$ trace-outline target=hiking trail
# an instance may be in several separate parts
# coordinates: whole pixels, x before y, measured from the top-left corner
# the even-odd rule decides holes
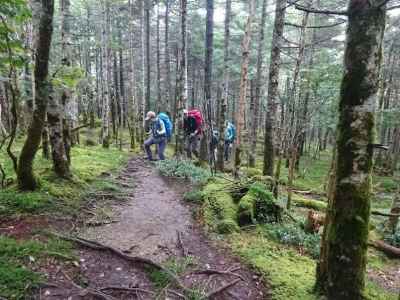
[[[55,270],[49,274],[49,281],[55,285],[41,289],[41,299],[146,299],[229,299],[256,300],[269,298],[260,276],[251,271],[236,258],[219,242],[207,238],[201,227],[193,218],[192,207],[182,201],[183,192],[189,191],[191,187],[188,182],[167,179],[160,176],[154,166],[139,158],[132,158],[116,179],[123,193],[122,201],[113,201],[110,208],[113,221],[109,224],[98,226],[90,226],[80,229],[79,236],[92,241],[96,241],[119,250],[131,256],[139,256],[161,264],[173,272],[184,286],[194,290],[196,296],[186,294],[173,282],[164,282],[164,286],[159,286],[164,279],[159,273],[150,271],[149,267],[127,261],[107,251],[89,249],[85,247],[78,247],[79,265],[73,270]]]

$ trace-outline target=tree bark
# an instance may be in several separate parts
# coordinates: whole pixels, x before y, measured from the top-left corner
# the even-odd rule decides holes
[[[249,118],[250,122],[250,139],[249,162],[249,167],[255,167],[256,158],[257,152],[257,141],[259,118],[259,110],[261,94],[261,82],[263,67],[263,54],[265,34],[264,35],[267,12],[266,11],[268,4],[267,0],[263,0],[262,5],[261,19],[260,24],[258,40],[257,59],[257,63],[255,83],[255,91],[254,108],[252,113]]]
[[[323,247],[317,271],[317,286],[327,293],[328,299],[364,299],[363,290],[365,285],[366,255],[368,239],[370,210],[371,179],[374,135],[374,119],[375,105],[379,83],[379,70],[381,62],[382,43],[385,26],[385,6],[378,7],[382,1],[350,0],[348,10],[349,21],[347,31],[345,58],[345,70],[341,87],[336,160],[336,172],[333,197],[328,206],[328,214]]]
[[[18,185],[21,190],[35,190],[38,185],[37,181],[33,173],[33,161],[40,144],[42,132],[44,125],[49,94],[48,76],[49,58],[53,28],[53,24],[54,0],[32,0],[33,12],[34,27],[36,31],[36,36],[35,47],[36,51],[34,72],[35,84],[35,107],[32,120],[28,130],[27,136],[20,155],[17,173]]]
[[[276,149],[275,150],[276,120],[279,91],[279,78],[281,59],[281,50],[285,16],[286,10],[286,0],[276,0],[275,17],[272,42],[269,76],[267,104],[267,111],[265,119],[264,153],[263,175],[273,176],[274,172],[274,161]]]
[[[248,80],[248,68],[250,56],[250,50],[251,34],[253,17],[255,13],[255,0],[250,0],[249,5],[249,13],[247,19],[245,30],[242,42],[242,59],[241,72],[240,89],[238,107],[235,118],[237,126],[237,134],[235,152],[235,156],[234,175],[236,178],[239,177],[239,172],[241,160],[240,156],[242,151],[242,138],[243,132],[245,128],[245,113],[246,99]]]
[[[225,18],[224,31],[225,29],[224,38],[224,76],[222,101],[220,101],[221,105],[219,109],[218,127],[220,135],[218,146],[217,169],[223,172],[224,168],[224,152],[225,142],[224,138],[225,122],[227,115],[229,92],[229,80],[230,74],[229,70],[230,56],[230,47],[229,49],[230,41],[230,23],[232,11],[231,4],[231,0],[226,0],[225,13]]]
[[[151,105],[150,100],[151,102],[151,88],[150,90],[151,82],[151,76],[150,55],[150,1],[144,1],[145,17],[145,58],[146,76],[146,80],[145,101],[146,99],[145,106],[145,110],[146,112],[150,110]]]
[[[204,81],[204,100],[203,104],[205,116],[206,126],[202,140],[200,155],[200,159],[203,161],[208,161],[209,157],[212,158],[209,147],[211,145],[212,127],[212,96],[211,92],[212,86],[213,43],[214,33],[214,0],[207,0],[207,4],[206,11],[207,9],[206,20],[206,29],[205,52],[205,57],[204,72],[205,76]]]
[[[170,10],[169,4],[169,0],[165,0],[165,46],[164,44],[165,50],[165,68],[166,72],[165,85],[165,96],[164,94],[165,100],[165,106],[170,113],[171,110],[171,103],[170,103],[172,98],[171,91],[171,78],[170,59],[169,38],[169,8]]]

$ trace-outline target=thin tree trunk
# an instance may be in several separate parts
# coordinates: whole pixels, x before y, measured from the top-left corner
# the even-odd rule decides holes
[[[246,99],[248,80],[248,68],[250,56],[250,44],[251,40],[252,20],[255,13],[255,0],[250,0],[249,5],[249,13],[247,19],[244,36],[242,42],[242,59],[241,72],[240,89],[238,107],[235,118],[237,126],[237,134],[235,152],[235,156],[234,175],[237,179],[239,176],[239,172],[241,161],[242,144],[243,132],[245,128],[245,113]]]
[[[381,1],[367,1],[351,0],[348,7],[349,24],[348,22],[345,58],[345,70],[342,83],[339,107],[339,115],[337,146],[337,164],[334,196],[327,210],[328,221],[324,239],[324,251],[320,259],[317,272],[318,286],[327,292],[328,299],[364,299],[363,292],[365,284],[366,258],[369,228],[371,189],[371,178],[373,161],[374,125],[374,107],[379,85],[379,70],[381,62],[382,43],[385,26],[386,6],[380,6]]]
[[[32,120],[28,130],[27,136],[20,155],[17,173],[18,181],[18,185],[21,190],[35,190],[37,187],[37,181],[33,173],[33,161],[40,144],[44,123],[49,94],[48,85],[48,76],[49,58],[53,28],[53,24],[54,0],[33,0],[34,7],[33,18],[35,33],[36,37],[35,46],[36,51],[34,72],[35,82],[35,107]]]
[[[231,0],[226,0],[225,13],[225,21],[224,46],[224,74],[223,93],[222,97],[221,106],[219,109],[219,122],[218,126],[220,135],[218,146],[217,169],[223,172],[224,168],[224,150],[225,144],[224,135],[225,125],[225,121],[227,117],[228,102],[229,94],[229,77],[230,50],[229,46],[230,42],[230,23],[232,10],[231,7]]]
[[[145,106],[145,110],[146,112],[150,110],[151,104],[150,102],[151,98],[151,88],[150,90],[151,82],[151,76],[150,55],[150,1],[145,1],[144,7],[145,11],[145,56],[146,78],[146,82],[145,99],[146,101]]]
[[[157,76],[157,103],[156,108],[157,106],[157,111],[160,111],[165,109],[164,103],[162,103],[161,88],[161,72],[160,59],[161,61],[160,52],[160,21],[159,4],[160,6],[159,0],[158,0],[157,5],[156,35],[156,56]]]
[[[257,66],[255,82],[255,91],[254,108],[253,112],[250,116],[249,121],[250,119],[250,139],[249,162],[249,167],[255,167],[255,164],[257,152],[257,141],[259,118],[259,110],[261,94],[261,82],[263,67],[263,54],[265,34],[264,35],[266,19],[267,14],[266,9],[268,5],[267,0],[263,0],[262,4],[262,8],[260,26],[258,39],[257,60]]]

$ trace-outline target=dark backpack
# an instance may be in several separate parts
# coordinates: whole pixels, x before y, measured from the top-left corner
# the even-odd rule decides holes
[[[169,117],[166,113],[159,113],[158,118],[163,121],[166,131],[166,136],[168,139],[172,137],[173,127],[173,125]]]

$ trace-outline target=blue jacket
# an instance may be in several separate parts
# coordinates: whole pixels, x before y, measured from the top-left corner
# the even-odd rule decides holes
[[[225,134],[224,138],[226,140],[224,141],[233,142],[235,138],[235,128],[233,124],[229,122],[225,130]]]

